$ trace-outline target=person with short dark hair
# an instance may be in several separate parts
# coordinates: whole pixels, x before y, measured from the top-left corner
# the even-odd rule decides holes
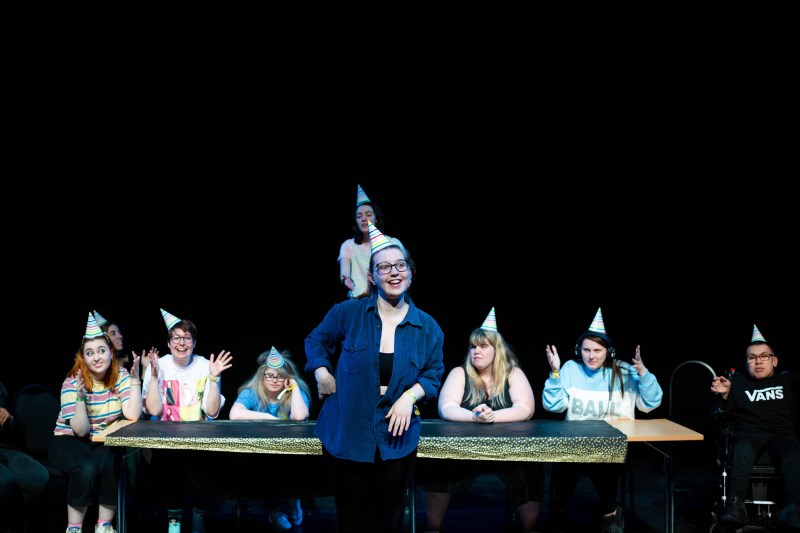
[[[147,414],[172,422],[211,420],[217,419],[225,402],[225,398],[221,393],[221,373],[232,366],[232,357],[229,351],[221,350],[218,355],[212,354],[207,358],[194,352],[198,341],[198,329],[192,320],[182,319],[160,308],[167,330],[167,340],[170,353],[158,359],[157,351],[144,372],[143,383],[144,407]],[[154,451],[151,466],[153,482],[161,490],[167,513],[168,533],[180,533],[183,500],[194,496],[192,532],[202,532],[205,528],[205,516],[208,506],[208,499],[201,494],[191,494],[199,483],[194,478],[194,468],[197,454],[189,458],[179,450],[168,450],[160,449]]]
[[[727,415],[733,426],[733,440],[732,461],[729,478],[730,496],[720,520],[723,525],[736,527],[745,524],[747,516],[744,504],[747,488],[756,459],[766,450],[779,469],[784,481],[784,498],[787,502],[776,515],[777,519],[789,527],[800,528],[800,445],[797,434],[797,403],[800,392],[800,375],[796,372],[777,370],[779,360],[778,356],[754,324],[751,341],[746,350],[747,373],[734,373],[731,380],[721,375],[712,380],[711,391],[718,394],[717,402]]]

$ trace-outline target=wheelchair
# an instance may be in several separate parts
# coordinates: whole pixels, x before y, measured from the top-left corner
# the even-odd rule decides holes
[[[713,415],[719,428],[719,457],[717,461],[721,471],[719,486],[720,493],[712,512],[713,523],[710,529],[710,533],[774,532],[783,530],[773,517],[773,512],[780,508],[783,498],[783,481],[772,462],[768,452],[762,452],[754,464],[744,504],[748,518],[746,523],[742,526],[735,528],[721,524],[719,518],[725,510],[728,498],[727,490],[732,458],[732,429],[727,417],[723,411],[715,411]]]

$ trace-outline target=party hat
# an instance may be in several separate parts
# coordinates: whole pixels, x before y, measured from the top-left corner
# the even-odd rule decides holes
[[[494,306],[490,311],[483,323],[481,329],[492,331],[497,331],[496,317],[495,312]]]
[[[104,333],[98,325],[97,321],[91,312],[88,315],[86,330],[84,337],[87,338],[93,338],[98,337],[104,335]]]
[[[108,323],[108,320],[107,320],[95,310],[93,312],[95,318],[97,322],[97,325],[102,327],[104,325]]]
[[[270,351],[269,355],[267,359],[267,365],[271,368],[276,369],[281,368],[284,364],[284,359],[282,355],[278,352],[274,346],[273,346]]]
[[[756,342],[766,342],[765,338],[763,336],[755,324],[754,324],[752,336],[751,343]]]
[[[607,336],[606,330],[604,324],[603,316],[600,308],[598,308],[595,316],[590,326],[588,331],[594,333],[598,333]]]
[[[370,198],[366,194],[361,186],[357,184],[357,194],[356,207],[357,207],[365,203],[371,202]]]
[[[168,331],[171,330],[173,326],[181,320],[170,313],[161,308],[160,310]]]
[[[392,244],[386,236],[370,221],[368,223],[370,242],[371,254],[375,254],[375,253]]]

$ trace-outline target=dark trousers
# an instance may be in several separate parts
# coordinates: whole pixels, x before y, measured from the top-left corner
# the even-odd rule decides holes
[[[87,507],[97,503],[107,506],[117,506],[117,476],[114,449],[88,440],[65,435],[52,437],[48,451],[48,455],[53,464],[68,476],[67,503],[74,508]]]
[[[323,453],[334,485],[338,527],[339,533],[402,533],[406,497],[416,457],[416,450],[403,458],[391,460],[382,460],[377,449],[374,462],[359,462],[335,458],[323,446]]]
[[[0,509],[6,509],[17,492],[25,505],[32,505],[46,489],[49,479],[49,473],[43,465],[23,451],[12,449],[0,448],[0,463],[5,463],[0,465]]]
[[[623,465],[614,463],[554,463],[551,474],[554,485],[554,493],[556,506],[560,509],[564,510],[568,509],[572,494],[581,476],[589,476],[598,494],[602,513],[607,514],[615,511],[617,504],[617,479],[623,472]]]
[[[734,440],[730,487],[731,497],[744,501],[747,489],[755,461],[763,451],[768,452],[773,463],[778,469],[784,480],[785,486],[784,496],[787,502],[800,504],[800,444],[794,436],[773,436],[757,433],[740,433],[735,434]]]
[[[210,498],[205,495],[202,489],[202,471],[215,464],[213,453],[207,452],[198,452],[183,450],[155,449],[153,453],[150,469],[150,479],[155,491],[166,510],[180,510],[190,505],[201,511],[207,510],[210,505]]]

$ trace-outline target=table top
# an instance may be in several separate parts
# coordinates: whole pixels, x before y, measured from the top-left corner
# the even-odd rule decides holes
[[[608,420],[607,423],[618,429],[626,435],[628,442],[686,441],[699,441],[704,439],[704,435],[667,419],[637,419],[635,420],[625,419]]]
[[[417,454],[420,458],[482,460],[561,462],[624,462],[627,454],[627,439],[624,433],[601,421],[566,422],[553,420],[536,420],[498,424],[475,424],[437,420],[424,420]],[[322,444],[314,434],[315,422],[236,420],[185,422],[142,421],[132,423],[115,425],[92,439],[110,446],[199,450],[243,453],[248,452],[302,455],[322,455]]]
[[[692,441],[703,440],[704,436],[699,433],[667,419],[639,419],[633,420],[621,419],[605,421],[626,435],[628,442],[643,441]],[[102,432],[92,437],[94,442],[104,442],[106,436],[124,427],[138,421],[122,420],[117,422]],[[425,420],[422,425],[435,424],[443,421],[431,420]]]

